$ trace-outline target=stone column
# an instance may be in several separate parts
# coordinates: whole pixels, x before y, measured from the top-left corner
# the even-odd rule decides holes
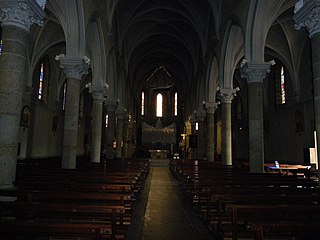
[[[116,125],[116,158],[118,158],[118,159],[122,157],[123,138],[123,124],[124,114],[122,109],[118,109],[116,113],[117,124]]]
[[[62,164],[62,168],[68,168],[72,169],[76,168],[77,147],[78,129],[79,106],[80,90],[81,81],[83,75],[87,74],[90,62],[86,56],[84,59],[76,58],[67,58],[66,59],[64,55],[60,55],[55,58],[60,61],[60,66],[63,70],[66,75],[67,79],[67,88],[66,101],[64,121],[64,134],[63,143]]]
[[[128,154],[127,153],[128,144],[127,142],[128,126],[128,115],[126,111],[125,112],[123,122],[123,143],[122,154],[122,158],[126,158]]]
[[[218,103],[214,102],[206,102],[205,105],[207,121],[207,151],[206,149],[207,155],[207,160],[210,161],[214,161],[215,159],[215,116],[215,112],[218,106]]]
[[[19,137],[20,123],[20,118],[22,107],[22,97],[24,84],[23,84],[26,74],[26,65],[29,27],[34,23],[42,26],[42,20],[45,14],[42,8],[36,2],[29,0],[14,1],[12,0],[8,1],[2,0],[0,3],[0,20],[2,23],[2,37],[3,45],[2,54],[0,58],[0,124],[1,128],[0,133],[0,188],[11,188],[14,184],[16,173],[17,153]]]
[[[265,63],[251,63],[243,61],[241,65],[242,77],[247,78],[248,88],[248,110],[249,132],[249,166],[250,172],[264,172],[264,143],[263,120],[263,81],[266,76],[270,71],[271,62],[269,63],[263,62]]]
[[[91,152],[91,157],[90,155],[91,162],[100,163],[101,150],[102,130],[102,123],[103,101],[105,100],[106,94],[106,88],[101,86],[93,86],[89,85],[89,91],[92,95],[93,100],[92,119],[92,131]]]
[[[306,27],[309,33],[309,37],[311,38],[312,56],[313,75],[314,95],[314,106],[315,122],[315,126],[317,142],[317,146],[318,166],[320,166],[320,104],[320,0],[314,0],[310,1],[305,1],[299,7],[297,2],[296,6],[294,18],[296,23],[295,28],[298,30],[303,27]]]
[[[232,135],[231,116],[232,111],[231,108],[231,104],[233,99],[236,95],[236,92],[239,91],[239,87],[235,89],[220,89],[220,98],[222,106],[222,164],[225,165],[232,165]]]
[[[115,103],[111,102],[107,102],[106,105],[106,112],[108,116],[108,126],[106,129],[106,143],[105,147],[106,151],[106,159],[109,160],[114,159],[115,155],[113,147],[113,144],[115,136],[115,111],[117,107],[117,106]]]

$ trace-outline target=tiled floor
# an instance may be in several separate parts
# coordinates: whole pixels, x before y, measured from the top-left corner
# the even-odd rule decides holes
[[[158,166],[151,168],[149,179],[134,214],[133,223],[128,232],[128,239],[131,240],[199,240],[209,240],[213,238],[192,209],[192,206],[185,202],[183,197],[175,181],[172,177],[167,166]]]

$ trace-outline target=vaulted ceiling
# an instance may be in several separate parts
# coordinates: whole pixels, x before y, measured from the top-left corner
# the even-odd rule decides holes
[[[202,66],[209,49],[213,44],[218,35],[219,24],[222,6],[220,0],[125,0],[119,0],[116,7],[113,21],[115,25],[116,23],[118,47],[120,55],[128,74],[128,80],[133,87],[137,90],[143,86],[145,80],[159,67],[163,67],[172,75],[177,87],[186,93],[191,85],[192,81],[196,81],[199,75],[199,71],[203,71]]]

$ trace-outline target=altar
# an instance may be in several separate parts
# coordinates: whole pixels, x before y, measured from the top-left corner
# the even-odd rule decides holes
[[[164,159],[168,157],[168,150],[161,150],[157,149],[159,150],[149,150],[150,154],[152,159]]]

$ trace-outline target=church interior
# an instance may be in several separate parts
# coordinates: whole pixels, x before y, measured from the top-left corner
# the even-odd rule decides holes
[[[320,94],[320,0],[67,0],[0,0],[0,237],[5,240],[51,240],[126,239],[130,240],[231,239],[320,239],[320,202],[318,160],[320,152]]]

